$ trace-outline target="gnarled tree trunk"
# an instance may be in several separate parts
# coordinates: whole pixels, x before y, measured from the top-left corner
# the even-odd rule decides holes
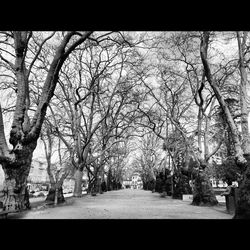
[[[32,149],[26,146],[21,150],[15,153],[17,159],[13,162],[1,162],[2,166],[5,176],[3,192],[4,193],[3,204],[3,210],[8,211],[12,211],[29,209],[30,207],[29,199],[29,195],[27,187],[27,180],[30,170],[34,145]]]

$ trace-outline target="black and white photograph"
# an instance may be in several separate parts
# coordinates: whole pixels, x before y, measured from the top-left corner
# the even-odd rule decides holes
[[[250,219],[250,32],[239,30],[148,30],[82,31],[42,30],[28,31],[0,31],[0,220],[55,220],[59,219],[90,220],[196,220],[225,220]]]

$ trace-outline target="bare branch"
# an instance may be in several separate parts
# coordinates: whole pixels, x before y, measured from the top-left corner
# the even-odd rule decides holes
[[[1,59],[9,65],[14,72],[15,69],[15,65],[2,56],[0,52],[0,59]]]
[[[30,64],[27,74],[27,77],[28,79],[31,72],[31,70],[40,53],[44,44],[51,38],[53,37],[56,32],[53,32],[51,35],[44,39],[42,43],[40,45],[37,52],[36,53],[31,63]]]

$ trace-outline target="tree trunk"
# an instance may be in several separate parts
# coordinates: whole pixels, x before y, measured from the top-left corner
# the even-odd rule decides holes
[[[112,184],[111,179],[112,177],[111,166],[108,171],[107,180],[107,191],[111,191],[112,189]]]
[[[207,31],[203,33],[203,36],[201,40],[200,51],[201,58],[204,68],[206,77],[210,85],[213,90],[216,97],[225,115],[226,120],[231,132],[231,138],[234,144],[235,154],[235,158],[238,165],[243,165],[247,162],[246,161],[243,155],[243,151],[241,147],[241,143],[239,139],[239,135],[237,127],[233,119],[233,117],[224,99],[220,89],[213,77],[207,58],[207,54],[209,38],[209,31],[208,33]]]
[[[247,160],[246,169],[244,173],[242,182],[239,185],[238,195],[238,199],[236,203],[236,209],[234,217],[234,219],[250,219],[250,154],[246,155],[244,155]]]
[[[199,205],[213,206],[218,204],[212,185],[209,179],[204,173],[202,170],[201,172],[197,173],[194,183],[193,196],[192,206],[193,205],[194,205],[201,206]]]
[[[250,84],[247,78],[247,65],[246,65],[244,56],[246,49],[246,44],[247,32],[243,32],[243,37],[241,38],[240,32],[237,32],[237,36],[239,53],[239,66],[241,78],[240,91],[241,114],[241,119],[242,141],[242,148],[244,152],[244,154],[250,154],[250,139],[249,128],[248,119],[250,111]]]
[[[99,188],[98,183],[98,177],[96,174],[94,177],[93,183],[91,189],[91,195],[94,196],[98,193],[99,189],[97,188]]]
[[[49,190],[48,194],[45,201],[50,203],[54,203],[56,206],[56,204],[65,202],[65,198],[64,198],[62,185],[61,185],[57,183],[58,184],[55,184],[51,185],[51,186]]]
[[[98,188],[97,186],[98,193],[102,194],[103,192],[102,188],[102,184],[105,180],[104,179],[104,165],[101,165],[100,168],[98,176],[97,184]]]
[[[55,192],[55,196],[54,205],[57,205],[58,203],[58,189],[56,186]]]
[[[82,195],[82,183],[83,171],[82,171],[79,169],[77,169],[75,173],[75,183],[73,196],[76,197],[81,197]]]
[[[30,159],[20,166],[12,165],[14,164],[1,163],[4,171],[5,176],[3,192],[4,193],[3,202],[3,210],[6,211],[12,211],[30,209],[29,195],[27,187],[27,179],[29,174],[31,163],[31,156]]]
[[[93,187],[94,180],[93,176],[92,179],[89,179],[88,187],[87,192],[89,194],[91,194],[92,187]]]
[[[243,166],[244,173],[243,175],[243,179],[239,186],[238,199],[236,202],[236,209],[234,219],[250,219],[250,140],[248,120],[249,113],[250,93],[249,94],[250,87],[249,80],[248,82],[246,68],[247,66],[245,62],[244,55],[246,48],[246,41],[247,33],[243,31],[243,37],[241,38],[240,34],[241,33],[237,32],[237,36],[239,52],[239,65],[241,76],[241,83],[240,87],[241,93],[240,97],[241,105],[241,119],[242,141],[242,148],[244,152],[244,156],[247,161]],[[238,164],[239,166],[242,164]]]

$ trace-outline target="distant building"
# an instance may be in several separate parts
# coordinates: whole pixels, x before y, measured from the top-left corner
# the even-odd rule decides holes
[[[34,159],[33,158],[31,165],[30,171],[28,179],[28,183],[37,183],[41,184],[45,183],[49,183],[49,180],[46,168],[47,166],[44,162]],[[0,189],[1,191],[3,187],[4,177],[4,173],[2,168],[0,164]]]
[[[139,173],[135,172],[131,175],[131,177],[124,180],[123,181],[122,183],[123,187],[127,188],[136,189],[142,189],[143,187],[143,185],[141,177]]]
[[[40,161],[36,159],[33,159],[31,165],[30,171],[28,179],[28,182],[33,183],[41,183],[39,184],[45,183],[49,183],[49,178],[47,172],[47,164],[44,162]]]
[[[46,168],[47,166],[45,163],[38,160],[34,159],[31,164],[30,172],[28,178],[28,183],[32,183],[41,184],[49,183],[49,180]],[[4,173],[2,168],[0,165],[0,190],[4,189],[3,188],[4,177]]]
[[[134,174],[133,172],[131,179],[132,177],[132,181],[131,185],[133,189],[142,189],[143,185],[141,177],[139,173],[135,172]]]
[[[124,188],[131,188],[132,182],[132,180],[130,179],[127,179],[123,180],[122,184]]]

